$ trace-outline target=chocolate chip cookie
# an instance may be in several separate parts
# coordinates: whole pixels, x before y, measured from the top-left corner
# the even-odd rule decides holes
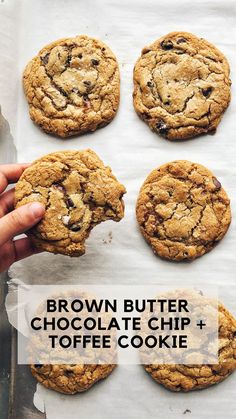
[[[87,390],[92,386],[98,381],[107,377],[112,372],[116,365],[109,365],[105,364],[97,365],[65,365],[67,364],[59,365],[44,365],[36,364],[31,366],[31,371],[34,377],[42,384],[46,387],[52,389],[61,393],[69,394],[73,394]]]
[[[230,201],[219,180],[206,168],[199,164],[181,160],[167,163],[152,171],[141,188],[137,202],[136,211],[137,218],[141,231],[148,243],[150,243],[155,253],[164,258],[171,260],[180,261],[186,259],[194,259],[211,250],[217,242],[221,240],[227,231],[231,221]]]
[[[138,114],[149,126],[153,131],[170,140],[177,140],[190,138],[205,133],[214,133],[230,101],[230,88],[231,82],[229,76],[230,72],[229,65],[226,58],[216,47],[205,40],[190,33],[182,32],[174,32],[168,34],[142,50],[142,54],[136,63],[134,70],[134,107]]]
[[[212,385],[220,382],[227,378],[236,368],[236,321],[232,315],[226,310],[222,304],[219,304],[218,309],[218,337],[219,341],[218,360],[218,364],[208,365],[210,364],[181,364],[159,364],[145,365],[144,367],[154,380],[173,391],[187,391],[206,388]]]
[[[31,119],[45,131],[63,137],[67,137],[95,130],[109,123],[114,117],[119,106],[120,84],[118,63],[115,56],[108,46],[98,40],[83,35],[77,37],[58,40],[46,46],[29,62],[24,72],[23,81],[24,89],[28,102]]]
[[[108,220],[120,221],[124,214],[124,205],[122,197],[126,191],[124,187],[117,181],[110,168],[104,165],[94,151],[88,149],[83,151],[65,151],[49,154],[37,160],[28,168],[24,172],[16,185],[15,194],[16,208],[32,201],[42,202],[46,208],[45,216],[39,224],[30,230],[29,235],[38,249],[73,256],[79,256],[85,253],[85,241],[93,227],[102,222]]]

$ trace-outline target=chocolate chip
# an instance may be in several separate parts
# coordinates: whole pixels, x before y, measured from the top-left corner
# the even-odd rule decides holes
[[[180,38],[177,40],[177,44],[183,43],[187,42],[185,38]]]
[[[87,94],[84,94],[83,97],[83,101],[85,108],[89,109],[91,106],[89,98]]]
[[[143,112],[142,114],[142,118],[145,119],[151,119],[151,117],[147,112]]]
[[[82,59],[83,56],[82,53],[79,53],[78,56],[78,58]]]
[[[72,58],[71,54],[68,54],[67,63],[66,62],[67,66],[69,66]]]
[[[98,64],[99,66],[99,60],[95,59],[92,59],[91,61],[93,65],[97,66]]]
[[[76,232],[80,230],[81,230],[81,228],[79,224],[75,223],[71,225],[70,228],[71,231]]]
[[[86,80],[82,82],[85,84],[83,85],[90,86],[91,84],[91,82]]]
[[[71,377],[69,376],[73,375],[73,371],[69,370],[65,370],[64,374],[68,377]]]
[[[63,193],[65,193],[65,189],[63,185],[56,183],[53,184],[54,188],[55,188],[62,192]]]
[[[40,368],[44,365],[40,364],[34,364],[34,367],[36,368]]]
[[[161,120],[161,121],[158,122],[156,126],[157,131],[161,134],[164,135],[168,133],[168,128],[165,122]]]
[[[165,50],[169,50],[173,49],[173,42],[169,40],[163,40],[161,43],[161,47]]]
[[[73,201],[69,196],[66,202],[68,207],[74,207],[75,205]]]
[[[220,182],[217,180],[219,179],[213,178],[213,182],[217,190],[221,189],[221,185],[222,186]]]
[[[103,53],[106,49],[104,46],[102,49],[102,51]]]
[[[209,88],[202,89],[202,93],[205,97],[209,97],[212,92],[213,88],[211,87],[207,87]]]
[[[47,65],[47,64],[49,60],[49,55],[51,54],[47,53],[42,57],[40,57],[43,64],[46,65]]]
[[[61,94],[65,97],[68,97],[67,93],[59,86],[57,86],[57,88]]]
[[[170,101],[166,101],[165,100],[164,105],[169,106],[170,105]]]
[[[154,87],[154,86],[153,82],[149,81],[147,83],[148,88],[149,87]]]

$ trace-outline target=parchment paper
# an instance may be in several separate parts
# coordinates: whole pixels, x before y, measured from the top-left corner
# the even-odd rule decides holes
[[[17,26],[9,27],[9,37],[17,28],[17,64],[14,69],[18,87],[16,123],[14,131],[19,162],[32,160],[48,152],[67,149],[81,149],[89,147],[95,150],[106,164],[110,165],[118,178],[128,188],[125,198],[126,212],[124,220],[120,223],[106,222],[93,230],[87,242],[86,256],[76,259],[46,254],[37,255],[17,264],[10,269],[10,275],[28,284],[37,283],[92,283],[98,281],[102,284],[111,283],[136,284],[145,282],[172,284],[179,281],[190,286],[202,282],[219,286],[220,300],[236,315],[235,300],[236,295],[235,278],[236,265],[235,252],[236,237],[235,226],[236,202],[235,136],[236,126],[235,110],[236,100],[235,84],[236,50],[236,5],[234,0],[200,0],[193,2],[186,0],[79,0],[24,0],[14,2],[9,0],[4,4],[9,10],[13,3],[20,9],[11,8],[11,17]],[[174,30],[186,30],[211,41],[226,55],[230,63],[233,83],[231,104],[214,136],[204,136],[183,142],[173,143],[162,139],[155,134],[137,117],[132,104],[132,70],[142,48],[164,34]],[[102,39],[112,48],[120,63],[121,79],[121,104],[117,117],[110,125],[92,134],[67,140],[61,140],[43,133],[29,120],[27,104],[22,91],[21,80],[23,68],[42,46],[56,39],[83,33]],[[186,159],[198,162],[212,169],[230,196],[232,205],[233,221],[229,231],[224,240],[209,254],[191,263],[171,263],[154,256],[140,234],[135,219],[135,203],[140,186],[150,171],[161,164],[176,159]],[[73,396],[62,396],[39,386],[34,400],[39,409],[44,409],[49,419],[93,417],[97,419],[103,418],[180,418],[185,414],[193,419],[235,417],[236,404],[235,393],[236,374],[230,377],[220,385],[205,390],[187,394],[173,394],[153,382],[140,366],[132,367],[120,366],[109,378],[86,393]]]

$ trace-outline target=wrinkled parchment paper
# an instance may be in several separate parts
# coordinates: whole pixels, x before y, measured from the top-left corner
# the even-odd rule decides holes
[[[18,162],[31,161],[47,152],[68,149],[81,149],[89,147],[95,150],[106,164],[110,165],[118,178],[127,188],[125,199],[126,211],[125,218],[120,223],[106,222],[93,230],[87,242],[87,254],[78,259],[46,254],[37,255],[14,265],[10,271],[10,276],[27,284],[38,283],[74,283],[133,284],[146,283],[174,284],[177,280],[189,286],[202,282],[218,286],[221,301],[236,315],[235,299],[236,295],[235,277],[236,265],[235,251],[236,237],[235,225],[236,209],[236,170],[234,161],[236,149],[235,135],[236,129],[235,107],[236,103],[235,83],[236,79],[236,5],[234,0],[197,0],[193,2],[186,0],[42,0],[5,0],[1,8],[9,17],[9,26],[0,29],[7,37],[10,44],[6,58],[10,62],[15,56],[15,66],[1,66],[1,84],[9,80],[13,92],[16,88],[17,94],[10,105],[6,92],[1,98],[3,109],[7,115],[15,140]],[[132,103],[132,70],[142,48],[164,34],[176,30],[187,30],[207,39],[219,47],[229,60],[232,73],[232,100],[215,136],[205,136],[179,143],[165,141],[152,132],[135,114]],[[42,132],[29,120],[27,104],[22,91],[21,80],[23,68],[42,46],[56,39],[77,34],[87,34],[101,39],[109,45],[118,58],[121,74],[121,103],[117,117],[110,125],[94,133],[68,140],[57,139]],[[135,219],[135,203],[140,186],[150,171],[161,164],[175,159],[186,159],[198,162],[210,168],[223,184],[231,199],[234,218],[227,236],[211,253],[191,263],[171,263],[155,257],[139,232]],[[111,418],[182,418],[183,414],[195,419],[235,417],[236,403],[235,395],[236,373],[218,386],[187,394],[173,394],[153,382],[140,366],[119,366],[109,378],[86,393],[73,396],[63,396],[38,385],[34,401],[39,410],[45,411],[48,419],[93,417],[97,419]]]

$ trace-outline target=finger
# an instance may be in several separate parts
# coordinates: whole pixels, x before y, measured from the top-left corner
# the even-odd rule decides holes
[[[0,219],[0,246],[15,236],[22,233],[26,231],[40,221],[43,216],[45,212],[45,207],[41,203],[37,202],[33,202],[20,207],[6,215]]]
[[[19,260],[32,255],[41,251],[37,250],[36,250],[30,238],[25,238],[13,241],[11,240],[6,243],[2,246],[0,248],[0,272],[4,272],[5,271],[15,262]]]
[[[14,202],[15,188],[13,188],[9,190],[1,195],[0,196],[0,218],[4,216],[6,214],[14,209]]]
[[[9,183],[15,183],[20,177],[24,171],[29,165],[30,164],[13,164],[9,165],[1,165],[0,168],[0,193],[1,193],[5,190]]]
[[[30,238],[21,238],[23,239],[15,240],[13,241],[15,257],[15,262],[30,256],[37,253],[40,253],[41,251],[36,249]]]

